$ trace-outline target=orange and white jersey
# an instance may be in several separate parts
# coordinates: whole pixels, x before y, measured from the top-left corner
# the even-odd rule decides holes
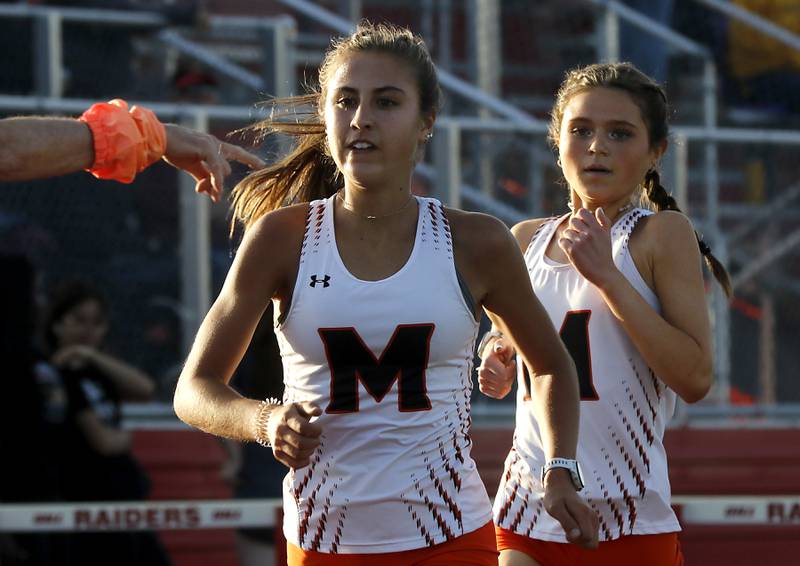
[[[417,197],[418,221],[413,249],[405,265],[396,273],[380,281],[362,281],[348,272],[337,250],[334,228],[334,202],[333,197],[310,203],[297,280],[288,313],[276,326],[284,366],[285,402],[311,401],[320,407],[321,443],[308,466],[288,473],[284,481],[284,531],[287,541],[303,549],[328,553],[388,553],[431,546],[479,529],[491,520],[491,505],[470,453],[469,423],[473,347],[478,327],[468,293],[463,290],[455,268],[450,230],[442,205],[436,200]]]
[[[586,486],[581,493],[599,516],[601,541],[631,534],[650,534],[679,531],[680,526],[670,506],[670,487],[663,438],[664,428],[674,411],[676,396],[650,369],[595,287],[570,264],[558,264],[544,255],[558,225],[567,217],[563,216],[545,222],[532,238],[525,257],[533,287],[574,360],[579,377],[581,398],[579,442],[577,454]],[[539,478],[545,459],[541,435],[530,399],[530,377],[520,360],[515,433],[494,506],[495,525],[540,540],[567,542],[563,529],[542,507],[543,487]],[[614,262],[631,284],[654,309],[661,311],[658,299],[645,283],[634,264],[627,244],[638,219],[653,213],[642,209],[632,209],[614,224],[611,232]]]

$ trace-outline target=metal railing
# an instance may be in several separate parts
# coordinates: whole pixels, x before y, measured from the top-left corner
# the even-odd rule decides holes
[[[0,18],[27,18],[33,21],[34,84],[35,96],[0,96],[0,110],[8,112],[80,113],[96,101],[62,98],[64,79],[61,66],[63,58],[62,25],[66,22],[97,23],[124,27],[151,28],[157,40],[214,69],[221,74],[252,89],[255,97],[266,89],[277,97],[289,94],[294,84],[294,59],[291,49],[296,32],[294,20],[289,17],[240,19],[221,17],[212,17],[212,27],[245,27],[260,34],[268,73],[262,77],[221,57],[208,48],[184,38],[174,30],[165,27],[169,22],[157,13],[74,8],[61,8],[24,5],[0,5]],[[210,214],[208,200],[195,198],[192,181],[186,174],[179,177],[179,202],[181,282],[180,288],[182,339],[183,352],[188,352],[192,338],[210,305],[211,292]],[[232,119],[250,122],[257,112],[248,108],[144,102],[162,118],[202,131],[207,131],[209,119]]]
[[[615,0],[587,0],[592,4],[604,9],[602,16],[603,26],[602,43],[599,49],[607,61],[619,61],[619,23],[620,19],[666,42],[673,48],[702,59],[703,65],[703,126],[705,193],[706,208],[703,220],[704,232],[710,241],[716,255],[723,264],[728,264],[727,244],[720,229],[719,206],[719,174],[717,140],[712,137],[711,132],[717,129],[718,97],[717,68],[708,49],[664,25],[649,18]],[[730,381],[730,324],[727,300],[721,290],[716,286],[712,292],[712,306],[715,340],[715,373],[721,386],[717,389],[721,403],[729,399]],[[688,176],[684,170],[688,152],[682,152],[677,155],[676,161],[678,185],[677,200],[685,204],[688,200],[686,193]],[[688,142],[688,136],[679,133],[677,139],[679,145]]]
[[[61,68],[62,56],[62,25],[66,22],[97,23],[113,26],[141,28],[151,28],[159,40],[186,55],[214,69],[221,74],[252,89],[255,94],[265,91],[280,96],[288,93],[285,85],[294,83],[291,52],[285,52],[286,46],[290,46],[296,33],[295,21],[289,17],[266,18],[242,18],[215,16],[210,19],[212,29],[231,27],[253,30],[262,34],[266,74],[262,77],[218,55],[208,48],[184,38],[174,30],[166,28],[168,21],[158,13],[79,8],[46,7],[23,4],[0,5],[0,18],[23,18],[32,20],[34,24],[33,44],[34,62],[34,91],[39,96],[58,98],[62,95],[64,79]]]
[[[452,206],[461,206],[462,198],[481,209],[496,215],[507,222],[514,223],[525,218],[527,214],[499,202],[470,185],[463,183],[460,174],[460,130],[476,128],[465,125],[475,119],[449,116],[446,121],[442,118],[436,121],[437,138],[434,143],[435,171],[423,164],[417,169],[421,174],[431,179],[436,179],[436,194]],[[439,80],[444,89],[470,101],[479,107],[490,111],[503,119],[504,131],[524,131],[547,132],[547,123],[527,113],[497,97],[489,94],[443,69],[438,69]],[[307,0],[276,0],[282,4],[292,9],[340,34],[350,34],[355,28],[355,23]],[[454,164],[451,159],[457,160]]]
[[[782,43],[789,49],[800,52],[800,36],[780,26],[729,1],[713,0],[694,0],[695,2],[726,16],[759,32],[765,36]],[[769,130],[756,130],[755,132],[762,137],[761,142],[772,143],[772,139],[781,140],[777,143],[796,144],[799,132],[784,132]],[[733,135],[741,136],[741,139],[753,140],[754,131],[739,129]],[[773,139],[772,132],[776,134]]]
[[[679,407],[669,424],[670,428],[683,427],[716,427],[759,428],[800,427],[800,403],[723,406],[702,403]],[[191,428],[176,417],[171,404],[163,403],[149,403],[145,404],[124,404],[122,408],[123,427],[128,430],[187,430]],[[473,427],[513,429],[515,408],[514,403],[504,403],[491,400],[472,404],[471,413]]]
[[[179,309],[183,352],[188,353],[193,337],[210,306],[211,290],[210,206],[208,199],[198,198],[194,191],[194,180],[188,175],[179,175],[178,188],[179,223],[180,299],[181,305]],[[156,112],[164,121],[172,121],[200,131],[208,131],[209,119],[253,121],[259,110],[240,107],[220,106],[206,106],[145,101],[140,103]],[[30,97],[0,95],[0,111],[18,113],[63,114],[79,114],[96,101],[90,100]]]
[[[705,214],[701,221],[703,231],[710,236],[715,254],[724,265],[729,263],[729,239],[724,236],[720,228],[718,143],[733,143],[800,144],[800,131],[762,130],[717,127],[719,89],[717,79],[717,70],[712,55],[707,48],[648,18],[615,0],[587,0],[593,4],[603,8],[601,43],[599,50],[607,61],[619,61],[619,19],[623,20],[668,43],[673,48],[703,60],[703,127],[689,126],[675,127],[673,149],[669,158],[673,161],[677,201],[685,207],[688,203],[688,146],[691,141],[704,143]],[[716,375],[719,385],[717,392],[719,402],[726,403],[730,395],[730,321],[727,301],[719,288],[715,286],[712,308],[714,322]],[[695,0],[700,3],[754,28],[796,50],[800,48],[800,37],[731,3],[718,0]],[[786,236],[767,254],[754,258],[731,278],[735,288],[751,278],[767,265],[777,260],[800,244],[800,229]]]
[[[495,96],[490,95],[471,84],[459,78],[445,70],[439,69],[438,73],[440,82],[444,88],[475,103],[479,106],[490,110],[500,116],[521,125],[534,126],[546,123]],[[347,34],[355,30],[355,24],[307,0],[276,0],[282,4],[293,9],[341,34]]]
[[[707,49],[614,0],[586,0],[590,4],[603,8],[602,19],[605,39],[601,51],[607,59],[618,58],[618,38],[619,20],[624,20],[651,33],[675,48],[703,59],[703,126],[673,126],[674,138],[671,153],[678,200],[687,203],[688,147],[690,143],[704,143],[704,173],[706,189],[706,216],[702,222],[705,231],[715,243],[715,252],[724,263],[727,255],[725,241],[719,231],[719,190],[717,144],[730,142],[745,143],[800,144],[800,132],[717,127],[717,71]],[[546,132],[547,124],[496,97],[487,94],[445,71],[440,71],[441,82],[446,89],[492,111],[498,117],[489,119],[468,117],[444,116],[437,121],[433,150],[433,166],[421,164],[418,170],[426,178],[435,179],[439,197],[455,206],[467,201],[510,222],[521,220],[526,214],[488,197],[481,191],[464,183],[461,177],[460,139],[464,132],[501,132],[539,136]],[[65,21],[100,21],[116,25],[150,26],[156,29],[166,25],[164,18],[156,14],[18,5],[0,5],[0,16],[36,18],[37,30],[34,49],[37,54],[37,66],[46,70],[37,73],[37,97],[0,96],[0,110],[79,113],[94,101],[61,99],[57,61],[61,60],[60,24]],[[157,35],[160,40],[236,81],[257,91],[265,90],[280,96],[289,94],[294,82],[295,45],[298,35],[292,18],[260,18],[214,17],[211,21],[213,29],[246,29],[264,34],[265,74],[261,76],[233,63],[170,29],[158,30]],[[208,246],[201,234],[208,233],[207,203],[184,189],[181,194],[190,196],[181,202],[183,277],[191,287],[182,289],[182,300],[187,317],[184,323],[185,336],[192,336],[210,301],[210,290],[206,283],[210,269]],[[161,115],[198,129],[205,129],[208,119],[233,119],[252,120],[257,111],[242,107],[178,105],[153,102],[143,102]],[[718,379],[725,384],[729,382],[727,304],[719,294],[714,301],[717,341]],[[283,4],[339,33],[348,33],[354,24],[306,0],[277,0]],[[533,181],[534,202],[538,202],[537,183]],[[720,398],[728,399],[726,384],[721,391]],[[696,0],[705,4],[717,4],[711,0]]]
[[[712,0],[696,0],[694,1],[723,14],[731,19],[736,20],[782,43],[788,47],[796,51],[800,51],[800,36],[768,20],[741,7],[730,1]]]

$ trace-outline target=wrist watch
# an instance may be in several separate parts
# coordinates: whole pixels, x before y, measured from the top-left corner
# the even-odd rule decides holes
[[[581,470],[577,460],[561,458],[552,458],[546,462],[542,469],[540,478],[543,484],[547,473],[547,472],[554,468],[564,468],[568,470],[574,487],[578,491],[582,490],[584,486]]]

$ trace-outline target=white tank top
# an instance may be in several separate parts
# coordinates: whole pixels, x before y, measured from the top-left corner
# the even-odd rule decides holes
[[[579,444],[577,454],[586,486],[581,494],[599,516],[600,540],[609,540],[632,534],[650,534],[680,531],[680,526],[670,506],[670,487],[663,438],[664,429],[674,410],[676,394],[654,375],[595,287],[570,264],[557,264],[544,254],[559,225],[567,216],[545,222],[534,235],[525,256],[533,288],[574,359],[579,376],[581,396]],[[567,542],[563,529],[542,507],[543,487],[539,478],[545,459],[541,435],[528,395],[530,379],[523,364],[519,361],[516,427],[512,448],[506,460],[504,472],[494,506],[494,521],[498,526],[540,540]],[[628,243],[631,233],[639,219],[652,213],[642,209],[635,209],[623,215],[612,227],[613,260],[624,276],[652,307],[660,311],[658,299],[642,279],[629,252]]]
[[[348,271],[338,253],[334,231],[334,202],[334,197],[310,203],[292,302],[283,321],[276,326],[284,368],[285,402],[311,401],[320,407],[321,443],[308,466],[288,473],[284,481],[284,533],[287,540],[302,549],[328,553],[386,553],[432,546],[477,529],[491,521],[491,505],[470,453],[471,441],[469,437],[472,356],[478,325],[460,285],[454,262],[450,229],[441,204],[434,199],[417,198],[418,218],[414,247],[405,265],[396,273],[380,281],[361,281]]]

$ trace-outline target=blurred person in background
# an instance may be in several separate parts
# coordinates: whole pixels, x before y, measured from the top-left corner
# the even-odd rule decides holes
[[[164,69],[148,65],[146,69],[140,69],[137,63],[143,61],[137,45],[139,39],[152,43],[157,42],[156,34],[161,28],[151,25],[114,25],[104,22],[68,21],[63,24],[63,66],[65,73],[64,97],[92,99],[114,96],[156,99],[163,95],[163,85],[167,78]],[[168,0],[47,0],[44,4],[62,7],[111,10],[134,13],[138,12],[163,16],[166,26],[195,26],[206,20],[202,2],[191,0],[172,1]]]
[[[164,26],[72,20],[61,23],[64,97],[92,99],[119,96],[158,99],[163,95],[166,72],[162,56],[159,61],[146,51],[160,49],[155,34],[166,26],[203,26],[207,20],[203,1],[187,0],[31,0],[0,0],[0,4],[26,4],[50,6],[55,9],[64,7],[109,10],[153,14],[164,17]],[[34,19],[27,17],[0,17],[0,52],[4,53],[0,83],[0,94],[35,95]]]
[[[577,365],[582,400],[578,452],[582,468],[571,466],[573,480],[600,520],[600,548],[589,551],[570,545],[554,521],[542,511],[542,483],[549,473],[534,403],[534,377],[522,362],[514,362],[514,345],[500,333],[494,331],[481,347],[480,390],[491,397],[504,398],[517,380],[517,418],[512,450],[507,458],[494,509],[501,566],[555,566],[563,564],[638,566],[682,566],[683,559],[677,534],[681,527],[670,505],[671,494],[663,436],[678,396],[690,404],[704,398],[712,384],[712,345],[701,259],[730,295],[728,274],[661,184],[657,166],[668,145],[668,103],[662,87],[629,63],[591,65],[570,71],[560,86],[551,115],[549,136],[568,187],[569,213],[557,217],[524,221],[512,228],[529,270],[531,284]]]
[[[103,294],[89,284],[78,281],[67,281],[57,287],[51,297],[43,325],[48,361],[37,365],[38,379],[61,382],[66,393],[66,430],[60,450],[63,497],[69,501],[112,501],[145,499],[149,490],[149,480],[131,453],[132,434],[121,428],[121,403],[129,401],[143,402],[150,399],[154,390],[153,381],[146,375],[102,348],[110,327],[109,306]],[[110,532],[106,533],[75,533],[71,546],[72,561],[77,564],[137,564],[160,565],[169,564],[169,560],[155,535],[148,532]]]
[[[189,59],[179,59],[175,72],[171,80],[172,99],[184,103],[211,105],[220,104],[220,84],[212,72],[208,70],[199,62]]]
[[[0,357],[3,361],[0,377],[0,452],[3,456],[3,464],[0,468],[0,503],[54,502],[62,499],[60,466],[62,462],[53,454],[61,444],[66,415],[66,394],[60,382],[48,380],[40,381],[36,379],[35,364],[41,357],[34,343],[36,273],[30,261],[21,255],[0,255],[0,313]],[[0,564],[4,566],[22,564],[30,566],[62,566],[69,563],[69,535],[64,533],[39,533],[0,533]]]
[[[118,99],[108,103],[97,103],[78,119],[65,117],[15,117],[0,119],[0,184],[55,177],[85,170],[100,178],[129,183],[142,171],[161,159],[193,176],[196,181],[195,190],[218,200],[224,189],[224,182],[232,172],[228,161],[239,161],[253,168],[262,167],[265,163],[256,156],[237,146],[221,141],[213,135],[172,124],[161,124],[152,112],[142,107],[128,108],[127,103]],[[2,217],[2,249],[19,254],[19,249],[32,256],[40,255],[35,250],[47,247],[50,254],[58,242],[35,224],[20,223],[13,215]],[[147,201],[161,202],[160,192],[164,186],[158,186],[159,191],[138,191]],[[146,337],[162,344],[158,333]],[[137,242],[137,246],[146,247],[149,242]],[[155,210],[163,211],[163,203]]]
[[[70,398],[60,371],[51,363],[37,363],[43,355],[34,345],[33,330],[36,318],[34,301],[35,269],[26,257],[3,255],[0,259],[4,275],[2,290],[3,307],[1,347],[4,361],[3,377],[0,381],[0,448],[3,454],[14,454],[15,464],[0,467],[0,502],[56,502],[64,498],[62,466],[66,463],[73,464],[74,452],[65,456],[60,451],[67,438],[76,439],[77,413],[85,413],[81,420],[91,423],[90,404],[96,399],[88,397],[71,380]],[[117,159],[130,159],[129,149],[146,145],[147,129],[140,130],[128,117],[128,106],[120,104],[110,110],[117,112],[117,124],[107,124],[99,130],[86,120],[55,117],[19,117],[0,119],[0,182],[45,178],[98,167],[95,131],[103,133],[105,167]],[[152,154],[153,160],[141,164],[136,173],[162,157],[171,164],[192,174],[197,182],[196,190],[217,198],[230,171],[227,160],[238,160],[252,167],[264,166],[259,158],[236,146],[222,142],[211,135],[174,125],[163,125],[162,152]],[[0,535],[0,563],[50,566],[70,564],[71,534]],[[69,366],[87,366],[91,359],[102,359],[78,348],[76,353],[59,355],[57,359]],[[130,491],[143,493],[147,486],[134,465],[124,464],[135,481]],[[120,138],[126,131],[131,145],[119,147],[109,142]],[[102,441],[116,435],[118,439],[125,435],[111,432],[93,440]],[[113,403],[102,413],[115,421]],[[156,549],[154,564],[164,563],[161,551]],[[76,478],[85,485],[90,476]],[[107,177],[125,182],[111,172]],[[45,446],[54,446],[59,450],[45,450]],[[86,296],[99,296],[93,291]],[[151,125],[157,121],[153,115]]]

